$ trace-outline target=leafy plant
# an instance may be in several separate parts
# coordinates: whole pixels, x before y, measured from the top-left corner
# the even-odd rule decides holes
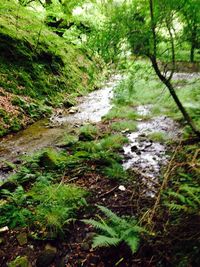
[[[79,139],[82,140],[94,140],[98,135],[98,131],[97,127],[94,126],[90,124],[87,124],[85,125],[80,128],[80,132]]]
[[[115,162],[110,166],[112,167],[109,167],[105,168],[104,172],[108,177],[108,178],[116,180],[121,180],[126,179],[127,175],[126,171],[124,170],[122,165],[116,162]]]
[[[182,211],[188,213],[198,213],[198,212],[200,208],[200,188],[193,185],[189,185],[188,183],[184,183],[179,186],[177,191],[173,191],[172,189],[167,190],[166,195],[170,198],[170,202],[169,204],[169,200],[165,201],[165,205],[173,212],[180,212]]]
[[[105,247],[118,246],[123,242],[127,244],[130,248],[132,252],[133,253],[134,253],[138,250],[141,238],[141,234],[145,232],[144,228],[139,226],[137,221],[135,219],[128,217],[130,218],[124,218],[120,217],[105,207],[101,206],[97,206],[103,213],[107,218],[107,220],[104,219],[99,216],[98,215],[99,221],[91,219],[87,220],[83,220],[83,222],[87,224],[91,224],[94,228],[98,229],[101,233],[96,235],[93,240],[93,247]]]

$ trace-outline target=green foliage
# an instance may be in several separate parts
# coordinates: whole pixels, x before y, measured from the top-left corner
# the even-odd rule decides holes
[[[122,146],[128,142],[128,138],[124,136],[121,134],[115,134],[104,138],[100,141],[100,145],[102,148],[102,149],[106,151],[111,150],[111,151],[113,150],[117,150],[121,148]]]
[[[87,124],[83,126],[82,126],[79,131],[80,132],[79,139],[82,140],[94,140],[98,135],[98,130],[96,126],[88,124]]]
[[[116,162],[115,162],[110,166],[112,167],[109,167],[105,168],[104,172],[109,179],[118,180],[123,180],[127,178],[127,174],[125,170],[123,169],[122,165]]]
[[[110,210],[105,207],[101,206],[97,206],[103,213],[107,218],[107,220],[103,219],[104,218],[99,217],[99,221],[93,220],[94,219],[87,220],[83,220],[85,223],[90,224],[95,228],[99,230],[103,234],[99,234],[95,237],[94,238],[93,243],[93,247],[105,247],[118,246],[123,242],[125,242],[130,248],[132,252],[133,253],[134,253],[138,250],[141,237],[141,233],[145,232],[144,228],[140,227],[135,219],[131,218],[123,218],[118,216]]]
[[[27,258],[27,256],[22,256],[24,257],[18,256],[14,259],[16,260],[14,260],[9,263],[8,262],[8,267],[30,267],[30,264]]]
[[[103,117],[103,120],[107,120],[118,119],[116,118],[120,119],[124,119],[133,120],[137,118],[137,115],[133,108],[134,107],[117,106],[115,107],[114,107],[110,110],[108,114]]]
[[[68,134],[64,134],[64,135],[61,140],[60,139],[56,145],[59,147],[66,147],[74,145],[78,140],[78,138],[74,135]]]
[[[0,87],[4,90],[9,97],[4,99],[9,101],[18,112],[6,115],[2,115],[4,122],[0,129],[1,136],[6,132],[19,130],[21,126],[27,125],[27,123],[49,114],[49,109],[46,105],[55,106],[61,106],[65,99],[65,94],[69,95],[75,92],[78,94],[91,90],[96,84],[98,73],[102,65],[102,61],[91,55],[87,46],[83,49],[66,42],[64,38],[55,33],[45,25],[44,18],[44,13],[40,13],[24,6],[21,6],[13,0],[9,1],[7,0],[0,3],[0,22],[1,26],[0,33],[0,65],[1,69],[0,74]],[[7,114],[11,110],[5,110]],[[9,125],[12,124],[9,130]]]
[[[166,134],[167,133],[161,132],[153,132],[155,133],[148,134],[148,138],[154,141],[154,142],[158,142],[163,143],[167,141],[168,139],[169,141],[169,139]]]
[[[0,208],[1,214],[0,225],[2,226],[7,225],[12,228],[19,227],[17,226],[24,227],[28,226],[34,228],[39,231],[44,231],[43,235],[49,235],[54,239],[58,233],[63,231],[63,227],[69,223],[72,218],[74,218],[75,214],[79,207],[86,204],[84,198],[88,193],[84,190],[79,188],[71,185],[59,184],[47,184],[45,180],[40,179],[40,181],[36,182],[34,185],[29,191],[25,192],[22,186],[20,186],[16,189],[14,193],[4,192],[4,196],[7,196],[6,200],[0,203]]]
[[[189,185],[188,183],[183,184],[179,185],[178,190],[176,191],[170,190],[172,189],[167,190],[166,194],[170,200],[166,201],[166,206],[173,212],[185,212],[190,214],[191,213],[198,213],[200,206],[200,188],[193,185]]]
[[[136,131],[137,127],[135,122],[133,121],[116,121],[118,122],[113,122],[111,125],[111,129],[117,131],[125,131],[123,130],[130,131]]]
[[[65,159],[65,157],[58,153],[54,150],[53,149],[49,149],[42,152],[42,153],[39,157],[39,163],[38,161],[39,166],[54,170],[62,167],[62,164]]]
[[[42,227],[44,227],[53,234],[55,234],[63,229],[64,225],[67,225],[74,215],[76,210],[81,206],[85,205],[84,196],[86,196],[86,191],[71,185],[60,184],[56,184],[47,186],[44,186],[43,183],[36,183],[33,187],[28,194],[37,204],[35,211],[35,215],[36,219]]]

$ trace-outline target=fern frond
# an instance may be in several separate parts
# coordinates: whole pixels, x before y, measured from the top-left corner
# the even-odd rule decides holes
[[[105,222],[103,223],[97,221],[92,219],[88,219],[90,220],[82,220],[84,223],[89,224],[90,224],[97,229],[102,231],[106,233],[107,234],[108,234],[112,237],[117,237],[117,233],[116,232],[112,227],[108,226]]]
[[[132,236],[128,237],[124,240],[125,242],[130,248],[132,252],[133,253],[134,253],[138,250],[140,241],[139,237],[135,236]]]
[[[118,246],[121,240],[119,238],[115,237],[110,237],[102,235],[97,235],[99,236],[94,237],[93,242],[93,248],[98,247],[103,247]]]
[[[126,221],[118,216],[110,210],[107,208],[103,206],[97,205],[98,208],[110,219],[112,223],[117,224],[126,223]]]

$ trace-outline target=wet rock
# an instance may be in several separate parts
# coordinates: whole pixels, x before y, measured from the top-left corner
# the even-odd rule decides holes
[[[55,252],[51,250],[46,250],[42,252],[39,256],[36,261],[36,267],[45,267],[43,266],[47,267],[51,265],[51,264],[54,260],[56,256],[56,252]]]
[[[18,242],[20,246],[22,246],[26,244],[27,244],[28,240],[27,239],[27,234],[25,233],[21,233],[16,236],[18,237],[16,237]]]
[[[69,112],[70,114],[74,114],[74,113],[78,112],[79,108],[78,110],[78,107],[74,107],[70,108]]]
[[[138,147],[135,145],[131,147],[131,151],[134,152],[138,150]]]
[[[31,265],[29,261],[28,260],[27,256],[22,256],[24,257],[18,257],[13,261],[8,264],[8,267],[31,267]]]

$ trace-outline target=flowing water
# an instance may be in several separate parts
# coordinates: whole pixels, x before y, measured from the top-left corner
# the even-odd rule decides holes
[[[144,191],[147,196],[154,197],[157,190],[158,180],[162,170],[163,166],[167,165],[169,158],[167,154],[168,148],[166,144],[154,141],[149,137],[151,134],[160,133],[167,136],[170,140],[175,140],[181,133],[179,129],[178,124],[171,119],[164,116],[158,116],[160,117],[155,117],[147,121],[142,121],[137,123],[137,131],[129,134],[127,136],[129,140],[128,144],[124,146],[124,153],[125,159],[123,165],[125,169],[131,169],[135,170],[139,174],[141,178],[141,183],[148,189]],[[137,111],[139,115],[143,115],[145,116],[149,114],[152,106],[141,106],[137,107]]]
[[[49,119],[44,119],[37,122],[30,126],[26,129],[16,134],[5,137],[0,140],[0,180],[5,178],[9,175],[3,171],[3,162],[8,161],[14,161],[24,154],[30,154],[42,148],[55,146],[62,137],[73,129],[73,127],[81,125],[88,122],[95,123],[100,121],[102,116],[108,113],[112,106],[111,101],[113,94],[113,88],[124,78],[120,75],[113,75],[103,88],[93,92],[86,96],[78,98],[79,104],[69,110],[65,110],[60,114],[55,114]],[[147,120],[138,121],[137,127],[137,131],[127,135],[130,143],[124,146],[124,160],[123,165],[124,169],[133,169],[140,174],[142,181],[141,181],[147,188],[146,192],[149,196],[154,197],[156,190],[156,185],[161,174],[162,167],[166,165],[169,159],[167,154],[168,146],[162,143],[153,141],[147,136],[150,134],[159,132],[167,135],[170,139],[174,140],[180,133],[178,126],[173,120],[164,116],[160,116]],[[151,105],[143,105],[136,108],[139,115],[145,116],[151,113]]]
[[[72,130],[74,126],[78,126],[87,122],[91,122],[92,123],[100,121],[102,116],[106,114],[112,106],[110,99],[112,99],[113,89],[122,79],[122,75],[113,75],[103,88],[93,92],[86,96],[78,98],[79,104],[69,110],[65,110],[61,115],[54,114],[50,119],[51,120],[45,119],[41,120],[28,127],[27,129],[21,131],[16,134],[5,137],[0,139],[0,170],[2,166],[3,166],[5,161],[13,161],[20,156],[24,154],[30,154],[37,150],[47,147],[51,147],[55,145],[63,136],[63,135]],[[0,173],[0,179],[2,179],[5,175],[1,170]]]

